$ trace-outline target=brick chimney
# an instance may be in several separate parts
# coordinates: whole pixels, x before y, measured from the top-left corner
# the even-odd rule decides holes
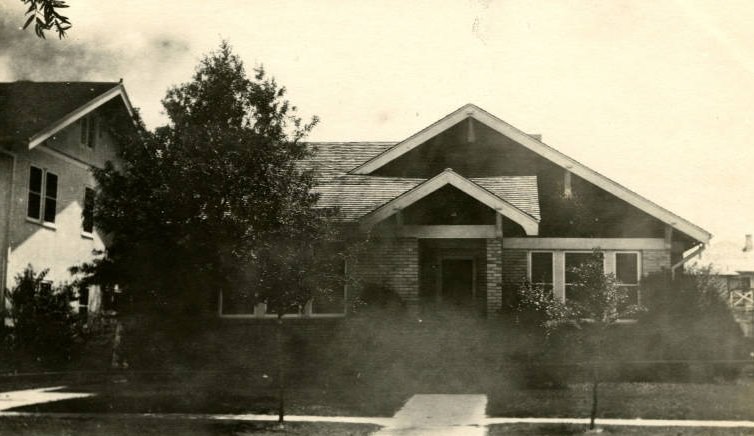
[[[753,248],[752,235],[750,234],[746,234],[745,237],[745,245],[743,249],[744,252],[751,252]]]

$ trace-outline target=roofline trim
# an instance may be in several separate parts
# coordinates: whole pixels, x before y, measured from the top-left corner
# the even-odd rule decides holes
[[[441,173],[393,199],[376,209],[361,218],[361,227],[366,230],[395,213],[397,209],[402,209],[416,202],[442,187],[451,185],[522,226],[527,235],[532,236],[538,235],[539,225],[539,220],[533,217],[512,204],[487,190],[479,185],[455,172],[451,169],[447,169]]]
[[[117,85],[105,92],[97,96],[82,106],[71,112],[41,131],[32,136],[29,140],[28,150],[30,150],[42,143],[58,132],[85,116],[114,98],[120,96],[128,112],[130,117],[134,118],[134,111],[129,98],[122,83],[118,83]]]
[[[473,104],[467,104],[373,158],[351,171],[354,174],[369,174],[435,136],[467,118],[473,118],[530,150],[599,187],[687,235],[703,243],[708,243],[712,236],[709,232],[610,179],[527,134]]]

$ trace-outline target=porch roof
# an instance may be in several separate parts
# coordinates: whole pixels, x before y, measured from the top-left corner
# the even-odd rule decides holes
[[[393,142],[334,142],[332,143],[311,143],[315,151],[313,158],[301,163],[302,167],[315,171],[315,191],[320,194],[319,206],[325,208],[339,208],[339,213],[337,219],[344,222],[355,221],[429,180],[421,178],[382,177],[366,175],[348,174],[352,169],[395,145]],[[473,182],[480,186],[499,198],[509,203],[538,221],[540,216],[537,182],[536,176],[501,176],[497,177],[468,178]]]

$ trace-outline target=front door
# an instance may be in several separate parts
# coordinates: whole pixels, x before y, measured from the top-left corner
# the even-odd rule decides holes
[[[440,294],[443,304],[454,307],[458,307],[469,308],[473,307],[475,291],[475,267],[473,258],[447,258],[442,259],[441,270],[441,290]]]

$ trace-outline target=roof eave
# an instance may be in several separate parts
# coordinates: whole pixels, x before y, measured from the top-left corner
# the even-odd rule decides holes
[[[471,117],[559,166],[592,183],[694,239],[705,244],[713,237],[711,233],[597,172],[516,128],[473,104],[467,104],[373,158],[351,171],[354,174],[369,174],[466,118]]]
[[[116,97],[120,96],[129,115],[129,117],[133,119],[135,113],[125,89],[122,83],[118,83],[117,85],[105,92],[97,96],[85,104],[76,109],[29,138],[28,145],[28,149],[30,150],[42,143],[63,129],[85,116]]]

